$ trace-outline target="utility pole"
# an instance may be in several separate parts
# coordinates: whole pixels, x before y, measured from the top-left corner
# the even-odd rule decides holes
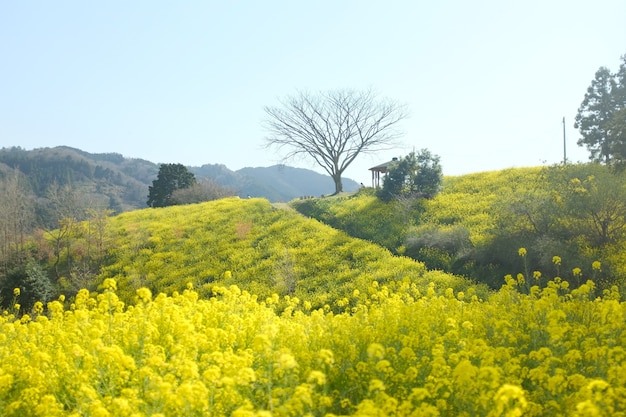
[[[565,165],[567,164],[566,149],[566,131],[565,122],[565,118],[564,116],[562,121],[563,125],[563,164]]]

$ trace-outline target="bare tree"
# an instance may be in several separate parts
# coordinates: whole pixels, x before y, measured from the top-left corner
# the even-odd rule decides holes
[[[13,171],[5,174],[4,178],[0,178],[0,260],[2,267],[6,266],[6,261],[24,251],[24,247],[27,237],[33,230],[35,218],[35,212],[33,198],[30,192],[26,187],[24,179],[19,176],[18,171]]]
[[[371,90],[364,91],[344,90],[334,90],[313,95],[303,92],[281,101],[282,107],[264,107],[267,118],[264,125],[269,134],[265,139],[266,147],[288,148],[283,161],[291,159],[297,156],[310,157],[331,176],[335,184],[335,195],[343,191],[341,175],[358,155],[392,147],[399,136],[398,123],[408,116],[406,106],[395,101],[379,98],[377,94]]]
[[[173,192],[170,199],[176,204],[192,204],[206,201],[210,201],[234,195],[234,191],[226,187],[221,186],[211,179],[203,178],[197,182],[185,188],[178,189]]]
[[[54,268],[57,279],[61,277],[61,264],[63,251],[66,253],[66,271],[73,269],[73,254],[72,247],[80,233],[79,222],[84,220],[86,216],[86,212],[84,198],[80,195],[78,191],[68,184],[61,186],[57,182],[53,182],[47,189],[47,196],[51,210],[58,226],[50,229],[46,227],[45,229],[53,244],[55,257]]]

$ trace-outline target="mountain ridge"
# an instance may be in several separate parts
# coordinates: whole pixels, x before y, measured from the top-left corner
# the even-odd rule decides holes
[[[26,178],[31,189],[38,198],[44,198],[49,187],[54,183],[63,186],[67,184],[78,187],[83,195],[116,212],[128,211],[147,207],[148,188],[157,177],[160,165],[141,158],[128,158],[118,153],[91,153],[67,146],[47,147],[28,150],[18,147],[0,148],[0,179],[15,170]],[[199,179],[209,179],[221,186],[229,188],[239,197],[258,197],[265,198],[272,202],[285,202],[304,196],[317,196],[331,194],[334,189],[334,184],[330,176],[324,175],[311,170],[283,165],[276,165],[268,167],[247,167],[234,171],[222,164],[205,164],[201,166],[185,166]],[[344,188],[348,191],[354,191],[360,186],[352,179],[344,179]]]

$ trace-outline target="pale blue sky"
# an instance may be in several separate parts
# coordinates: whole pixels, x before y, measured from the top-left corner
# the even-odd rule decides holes
[[[11,1],[0,1],[0,147],[21,146],[27,149],[65,145],[91,152],[114,152],[159,163],[179,163],[196,166],[218,162],[234,170],[249,166],[270,166],[280,161],[280,155],[262,148],[264,105],[278,105],[278,99],[301,90],[315,91],[342,88],[377,90],[381,95],[407,103],[412,116],[401,126],[406,133],[399,148],[359,158],[344,175],[367,184],[370,180],[369,167],[423,147],[440,156],[445,175],[556,163],[563,159],[563,116],[566,121],[567,153],[572,161],[587,161],[588,151],[575,145],[579,135],[573,127],[574,116],[597,69],[605,65],[615,72],[626,49],[626,0],[562,1],[393,1],[338,0],[330,1]],[[299,160],[288,164],[322,171],[310,162]]]

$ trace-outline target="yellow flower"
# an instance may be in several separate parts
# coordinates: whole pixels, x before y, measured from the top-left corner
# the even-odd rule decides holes
[[[541,273],[540,271],[534,271],[533,273],[533,277],[537,280],[539,280],[540,279],[542,274]]]
[[[369,392],[384,391],[385,391],[386,388],[384,384],[381,380],[377,379],[374,379],[370,380],[369,388]]]
[[[15,303],[14,305],[14,309],[19,311],[21,307],[22,306],[18,303]]]
[[[151,291],[147,288],[146,287],[142,287],[136,291],[138,297],[142,302],[147,303],[152,300],[152,295]]]
[[[377,343],[373,343],[368,346],[367,350],[367,354],[370,359],[372,359],[379,360],[383,358],[385,354],[385,349],[381,344]]]
[[[519,256],[524,257],[526,256],[527,252],[527,250],[526,249],[522,247],[523,248],[519,248],[518,252]]]
[[[522,416],[527,406],[527,401],[523,389],[518,386],[509,384],[505,384],[500,387],[495,396],[495,409],[493,415],[504,415],[514,417]]]
[[[105,279],[102,285],[104,289],[105,290],[116,291],[117,289],[117,284],[114,278],[108,278],[106,279]]]
[[[321,386],[323,386],[326,382],[326,376],[323,372],[317,371],[311,371],[307,379],[307,382]]]
[[[17,296],[16,297],[20,295],[20,293],[21,293],[19,288],[14,288],[13,294],[15,295],[13,296]]]
[[[33,312],[37,314],[42,314],[44,309],[43,308],[43,303],[39,301],[36,301],[33,307]]]
[[[275,365],[279,368],[282,369],[291,369],[295,368],[299,365],[298,364],[294,357],[289,353],[285,352],[284,352],[279,355],[279,356],[277,361]]]
[[[232,272],[229,270],[228,270],[224,272],[224,279],[230,279],[232,276]]]
[[[574,276],[581,276],[582,274],[582,272],[580,268],[576,267],[575,269],[574,267],[572,271]]]
[[[601,263],[598,261],[594,261],[592,264],[592,269],[595,270],[600,271],[601,269]]]
[[[334,355],[332,351],[327,349],[321,349],[318,354],[321,362],[326,365],[328,366],[332,366],[335,362]]]
[[[552,261],[555,265],[561,265],[561,258],[558,256],[553,256]]]

